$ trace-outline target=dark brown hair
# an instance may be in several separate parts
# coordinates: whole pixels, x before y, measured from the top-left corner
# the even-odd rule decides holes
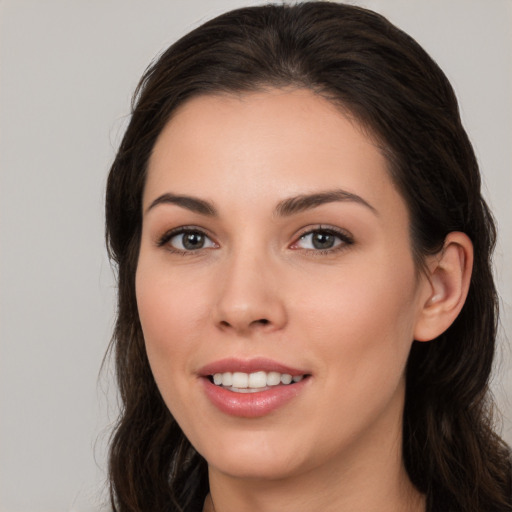
[[[406,399],[404,415],[403,458],[413,484],[427,496],[428,511],[511,511],[510,466],[505,445],[493,431],[488,384],[495,349],[497,301],[490,263],[495,237],[493,220],[480,191],[480,176],[473,149],[462,126],[454,93],[444,73],[414,40],[376,13],[357,7],[328,2],[311,2],[297,5],[270,5],[234,10],[209,21],[175,43],[146,71],[135,93],[131,119],[109,174],[106,201],[107,241],[110,255],[118,270],[118,316],[111,348],[114,352],[122,409],[111,443],[109,467],[112,505],[116,511],[199,511],[208,489],[206,462],[193,449],[162,400],[150,370],[138,316],[134,285],[142,221],[141,202],[148,159],[157,138],[177,107],[194,96],[220,92],[234,93],[289,86],[309,89],[339,105],[342,110],[355,118],[380,144],[388,160],[391,176],[405,199],[410,212],[412,248],[419,268],[426,254],[438,251],[449,231],[464,231],[474,243],[475,262],[468,298],[458,318],[446,332],[431,343],[414,343],[407,366]]]

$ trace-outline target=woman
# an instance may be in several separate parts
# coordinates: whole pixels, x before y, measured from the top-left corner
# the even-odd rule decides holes
[[[440,69],[411,38],[371,11],[335,3],[313,2],[292,6],[266,6],[232,11],[202,25],[169,48],[146,72],[137,90],[131,120],[109,176],[107,195],[107,241],[119,273],[119,312],[113,342],[123,409],[110,449],[111,502],[117,511],[158,510],[315,510],[512,511],[508,449],[493,431],[487,387],[493,358],[496,326],[496,295],[489,262],[495,239],[493,220],[480,194],[480,177],[472,147],[461,125],[454,93]]]

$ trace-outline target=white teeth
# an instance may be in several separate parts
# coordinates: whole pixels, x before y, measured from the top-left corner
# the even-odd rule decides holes
[[[245,373],[237,372],[236,372],[232,374],[232,387],[239,388],[245,388],[249,387],[249,375]]]
[[[248,383],[248,387],[251,388],[261,388],[266,387],[267,383],[267,377],[265,372],[261,371],[260,372],[252,373],[249,376]]]
[[[267,375],[267,385],[272,386],[274,386],[280,384],[281,380],[281,374],[277,372],[269,372]]]
[[[271,386],[276,386],[280,384],[287,385],[299,382],[304,378],[304,375],[293,376],[289,374],[282,374],[278,372],[270,371],[272,372],[259,371],[250,374],[241,372],[231,372],[217,373],[213,375],[213,381],[215,385],[221,386],[238,390],[249,390],[262,389]]]
[[[291,383],[292,381],[292,376],[289,374],[282,374],[281,377],[281,383],[286,385]]]
[[[222,374],[221,384],[225,386],[232,386],[232,373],[230,372],[226,372]]]

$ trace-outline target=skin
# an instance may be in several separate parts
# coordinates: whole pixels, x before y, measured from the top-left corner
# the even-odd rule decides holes
[[[444,299],[452,299],[451,311],[454,316],[464,299],[453,299],[454,293],[464,294],[464,286],[445,286],[450,269],[441,256],[431,259],[432,279],[417,271],[413,261],[407,207],[388,175],[386,160],[368,136],[329,102],[306,90],[271,90],[241,95],[213,95],[194,98],[180,107],[158,138],[151,157],[143,199],[144,216],[136,283],[137,301],[150,364],[164,400],[192,444],[208,461],[211,493],[204,510],[230,511],[424,511],[425,501],[412,485],[403,466],[401,446],[405,364],[414,338],[430,339],[442,327],[439,312]],[[290,402],[262,418],[239,418],[220,412],[205,395],[198,371],[203,365],[228,357],[250,358],[261,356],[307,371],[311,376],[301,392]],[[340,189],[362,198],[328,202],[286,215],[276,214],[276,206],[288,198]],[[207,236],[204,248],[180,251],[181,235],[159,244],[166,232],[184,226],[201,229]],[[350,242],[335,238],[335,247],[328,253],[314,248],[307,233],[320,227],[337,229],[350,236]],[[153,201],[168,193],[193,197],[209,202],[218,213],[214,216],[194,211],[183,205]],[[468,266],[463,237],[455,235],[444,251],[453,268]]]

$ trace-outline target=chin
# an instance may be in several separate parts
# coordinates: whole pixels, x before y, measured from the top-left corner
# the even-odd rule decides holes
[[[235,478],[266,480],[273,480],[286,478],[299,471],[302,464],[302,451],[299,447],[287,446],[280,442],[271,442],[271,440],[254,437],[248,432],[249,439],[238,442],[232,438],[227,440],[228,447],[219,442],[215,447],[210,447],[203,452],[209,466],[222,473]]]
[[[231,458],[224,458],[218,461],[218,464],[208,462],[208,466],[220,472],[233,478],[252,480],[281,480],[293,476],[298,470],[291,465],[283,462],[272,460],[256,460],[237,457]]]

